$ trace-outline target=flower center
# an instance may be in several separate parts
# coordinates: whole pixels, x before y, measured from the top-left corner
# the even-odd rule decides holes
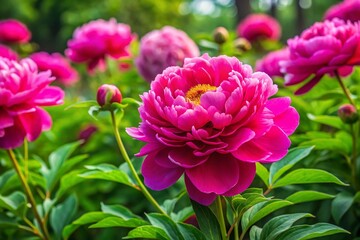
[[[196,105],[199,105],[201,96],[208,91],[211,91],[216,90],[217,87],[207,84],[199,84],[189,89],[186,94],[186,99]]]

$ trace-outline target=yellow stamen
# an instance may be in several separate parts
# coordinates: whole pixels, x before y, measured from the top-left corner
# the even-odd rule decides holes
[[[186,95],[186,99],[196,105],[199,105],[201,96],[208,91],[211,91],[216,90],[217,87],[207,84],[198,84],[187,91]]]

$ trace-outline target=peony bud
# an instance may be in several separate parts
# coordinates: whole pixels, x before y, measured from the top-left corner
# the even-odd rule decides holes
[[[358,113],[356,109],[353,105],[349,104],[343,104],[343,105],[339,107],[338,111],[338,115],[343,122],[348,124],[352,124],[358,121],[359,117]]]
[[[120,103],[122,99],[122,96],[120,91],[115,85],[103,84],[104,85],[100,86],[97,92],[97,100],[98,104],[102,107],[104,106],[115,102]]]
[[[251,49],[251,44],[247,39],[243,38],[237,38],[234,43],[235,48],[239,50],[239,51],[243,51],[243,52],[247,51]]]
[[[227,41],[229,37],[229,33],[227,29],[223,27],[217,27],[213,32],[213,38],[214,42],[218,43],[219,44],[223,44]]]

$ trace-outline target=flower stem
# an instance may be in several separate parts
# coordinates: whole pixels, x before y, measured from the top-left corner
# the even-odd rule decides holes
[[[335,70],[335,75],[337,80],[345,95],[348,99],[350,103],[351,104],[356,108],[355,102],[354,101],[351,97],[351,94],[347,87],[345,86],[338,72],[336,71]]]
[[[42,231],[43,235],[41,235],[41,238],[45,240],[49,240],[50,239],[49,234],[41,217],[37,210],[36,205],[36,203],[30,188],[24,176],[16,159],[14,152],[10,149],[11,150],[7,150],[7,152],[14,167],[17,173],[21,183],[25,191],[25,193],[33,211],[35,217]]]
[[[219,196],[217,196],[215,204],[216,207],[217,217],[220,227],[221,235],[221,239],[224,240],[228,239],[226,229],[224,216],[222,206],[221,197]]]
[[[152,203],[155,208],[161,213],[167,216],[167,214],[160,206],[157,202],[152,196],[146,188],[139,177],[130,159],[124,146],[119,133],[117,124],[114,111],[110,111],[113,127],[114,132],[117,143],[121,153],[124,159],[127,163],[136,181],[142,192],[150,203]]]

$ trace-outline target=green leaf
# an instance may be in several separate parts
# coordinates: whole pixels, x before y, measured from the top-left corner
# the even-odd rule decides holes
[[[75,196],[71,195],[61,204],[58,205],[53,208],[50,214],[50,224],[55,233],[55,237],[56,235],[58,240],[59,239],[64,228],[67,224],[69,224],[76,211],[77,207],[77,201]]]
[[[138,101],[132,98],[123,98],[121,102],[123,104],[134,104],[139,106],[140,104],[141,106],[141,102]]]
[[[106,171],[100,171],[96,170],[94,171],[90,171],[80,174],[79,176],[83,178],[90,179],[99,179],[103,180],[112,181],[124,184],[132,187],[138,189],[138,188],[134,186],[134,184],[130,182],[128,175],[121,171],[117,169],[116,170]]]
[[[304,225],[294,226],[292,227],[287,231],[279,235],[276,239],[279,240],[303,240],[326,236],[335,234],[340,233],[349,233],[349,232],[341,228],[331,224],[325,223],[316,223],[318,224],[310,225]]]
[[[290,149],[288,153],[284,158],[279,161],[276,162],[271,165],[269,173],[269,183],[271,184],[277,180],[284,173],[298,162],[308,156],[314,147],[312,146],[310,147],[299,147]]]
[[[275,217],[270,220],[264,225],[263,230],[260,237],[260,240],[276,240],[278,235],[284,232],[288,229],[297,221],[302,218],[307,217],[312,217],[314,216],[308,213],[296,213],[294,214],[290,214],[282,215]]]
[[[351,193],[347,192],[342,192],[338,194],[337,194],[335,198],[332,202],[331,207],[331,213],[336,223],[339,224],[339,223],[341,219],[348,210],[349,210],[353,203],[354,197]]]
[[[160,228],[163,229],[170,238],[170,239],[175,240],[184,240],[175,222],[174,223],[171,219],[164,215],[156,213],[155,213],[146,214],[146,215],[152,225]]]
[[[43,165],[40,171],[44,177],[46,181],[46,188],[48,191],[52,189],[59,177],[59,172],[64,163],[75,150],[81,143],[81,141],[77,141],[79,142],[70,143],[62,146],[55,151],[50,154],[49,158],[49,162],[50,168],[49,168],[45,165]]]
[[[319,116],[315,116],[311,114],[307,114],[308,118],[313,121],[323,124],[339,129],[344,129],[345,125],[338,116],[329,116],[325,115]]]
[[[201,240],[206,240],[206,238],[202,232],[200,230],[193,226],[188,224],[181,223],[177,223],[177,226],[179,230],[180,231],[182,236],[183,236],[184,240],[194,240],[192,239]]]
[[[315,149],[320,150],[328,150],[335,151],[341,153],[345,155],[348,153],[348,145],[339,139],[331,138],[321,138],[319,139],[314,139],[301,143],[301,146],[315,146]]]
[[[96,120],[98,119],[96,118],[100,111],[101,111],[101,107],[99,106],[91,106],[88,111],[88,114]]]
[[[4,214],[3,215],[0,211],[0,229],[11,228],[18,228],[19,226],[19,225],[15,218],[12,218]]]
[[[184,221],[192,215],[194,214],[193,208],[190,206],[188,207],[182,208],[180,211],[176,213],[172,212],[171,215],[171,219],[172,219],[177,222],[182,222]]]
[[[125,219],[118,217],[108,217],[104,219],[103,219],[96,223],[90,226],[89,228],[100,228],[119,227],[128,227],[132,228],[141,226],[146,225],[150,224],[149,223],[143,220],[136,218],[129,219]]]
[[[263,195],[263,191],[262,189],[254,188],[249,188],[240,195],[237,195],[232,198],[231,203],[237,213],[238,211],[239,216],[240,216],[247,210],[251,207],[258,203],[263,202],[271,200]]]
[[[26,198],[25,196],[22,192],[16,191],[7,196],[1,196],[0,194],[0,208],[4,208],[9,210],[15,214],[21,217],[25,213],[26,207]]]
[[[344,186],[348,186],[347,185],[341,181],[335,176],[330,173],[323,170],[317,169],[298,169],[289,173],[274,183],[273,188],[276,188],[289,185],[296,184],[322,183],[333,183]]]
[[[62,236],[65,240],[66,239],[78,228],[82,225],[84,225],[100,221],[101,220],[108,217],[111,217],[111,215],[106,213],[100,212],[90,212],[86,213],[80,217],[71,224],[66,226],[63,230],[62,232]]]
[[[249,238],[250,236],[250,240],[259,240],[262,232],[262,229],[256,226],[254,226],[250,229]]]
[[[324,193],[310,190],[306,190],[304,191],[299,191],[294,193],[286,198],[286,200],[291,202],[295,204],[300,203],[314,201],[327,199],[334,198],[334,196],[329,194]]]
[[[55,199],[59,199],[70,189],[78,184],[79,184],[85,180],[84,178],[79,177],[79,174],[83,172],[83,170],[76,170],[78,171],[73,171],[67,174],[62,176],[60,180],[60,185],[58,191],[57,190]]]
[[[2,188],[10,178],[10,177],[14,176],[15,172],[14,169],[12,169],[5,172],[5,173],[0,176],[0,189],[2,189]]]
[[[150,226],[141,226],[139,227],[134,229],[129,232],[127,236],[122,239],[131,239],[136,238],[147,239],[166,240],[170,240],[170,237],[167,236],[166,232],[162,229],[158,227]]]
[[[282,208],[294,204],[288,201],[275,199],[267,202],[262,202],[255,205],[245,212],[242,218],[241,224],[242,226],[243,231],[247,231],[250,227],[258,221],[275,211]]]
[[[88,108],[92,106],[96,106],[99,104],[94,100],[87,100],[89,101],[84,101],[73,104],[72,104],[64,109],[64,110],[68,110],[74,108]]]
[[[209,208],[198,203],[194,201],[191,201],[193,208],[195,213],[201,230],[205,235],[206,239],[211,240],[217,240],[221,238],[221,234],[219,224],[217,220],[217,219],[213,213]]]
[[[256,162],[256,173],[265,184],[268,188],[269,186],[269,171],[260,163]]]
[[[101,204],[101,208],[102,212],[116,216],[122,218],[126,220],[134,218],[140,218],[140,217],[134,214],[127,208],[121,205],[106,205],[102,203]]]

